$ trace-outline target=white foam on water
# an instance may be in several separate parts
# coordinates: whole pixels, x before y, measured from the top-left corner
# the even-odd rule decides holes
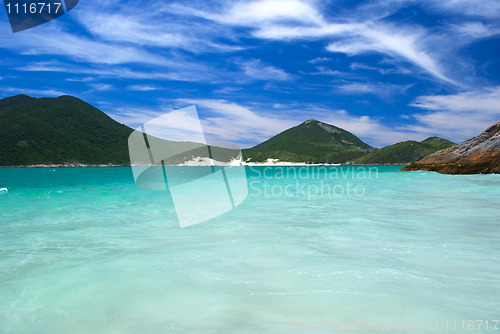
[[[8,189],[6,188],[0,188],[0,194],[3,194],[8,193]]]

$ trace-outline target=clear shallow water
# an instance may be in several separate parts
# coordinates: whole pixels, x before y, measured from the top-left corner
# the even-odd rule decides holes
[[[179,228],[175,212],[167,193],[142,190],[135,186],[130,168],[0,169],[0,187],[9,189],[0,193],[0,333],[218,333],[357,332],[353,329],[335,329],[335,325],[359,324],[358,332],[376,332],[376,326],[414,327],[414,332],[453,332],[453,320],[458,331],[467,332],[468,320],[490,320],[489,329],[474,327],[475,332],[500,333],[492,328],[493,320],[500,318],[500,175],[449,176],[432,173],[397,172],[398,166],[378,167],[378,174],[346,167],[331,169],[289,167],[285,168],[248,168],[249,196],[239,207],[215,219],[183,229]]]

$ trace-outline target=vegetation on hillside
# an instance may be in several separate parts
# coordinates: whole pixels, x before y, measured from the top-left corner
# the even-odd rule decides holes
[[[125,165],[129,164],[128,139],[133,130],[125,125],[118,123],[100,110],[77,98],[69,96],[63,96],[56,98],[33,98],[22,94],[0,100],[0,166],[11,166],[72,163],[83,164],[106,164]],[[441,138],[431,137],[421,142],[407,141],[376,150],[351,133],[338,127],[314,120],[310,120],[284,131],[256,146],[242,151],[244,160],[254,162],[262,162],[272,158],[282,161],[317,163],[340,163],[351,162],[359,164],[404,164],[414,162],[441,149],[450,147],[456,144]],[[197,157],[207,155],[207,148],[203,145],[190,142],[170,142],[150,137],[150,141],[160,141],[155,146],[168,153],[164,162],[168,164],[181,163]],[[231,150],[213,147],[214,160],[223,161],[229,160],[237,154]]]
[[[269,158],[279,159],[282,161],[288,161],[318,163],[340,163],[354,159],[370,152],[373,148],[348,131],[331,125],[314,120],[309,120],[299,125],[284,131],[260,144],[249,149],[243,150],[243,157],[247,160],[254,162],[266,161]]]
[[[442,149],[454,146],[456,144],[448,140],[437,137],[430,137],[421,142],[413,141],[407,141],[394,144],[377,150],[351,161],[356,164],[406,164],[414,162],[421,159],[426,156]]]
[[[115,121],[98,109],[77,98],[69,96],[63,96],[56,98],[34,98],[23,95],[18,95],[0,100],[0,123],[2,130],[0,134],[0,166],[43,164],[79,163],[92,164],[129,164],[127,138],[133,130],[126,126]]]

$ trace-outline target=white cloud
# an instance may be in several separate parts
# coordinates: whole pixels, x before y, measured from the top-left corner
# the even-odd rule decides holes
[[[435,77],[441,80],[456,85],[460,85],[456,81],[450,78],[445,74],[445,70],[440,66],[437,60],[432,58],[429,52],[424,50],[422,46],[425,45],[425,36],[424,32],[413,29],[411,31],[402,27],[391,27],[378,24],[375,26],[366,26],[359,30],[357,34],[351,38],[338,42],[332,42],[327,47],[328,51],[345,53],[351,55],[376,52],[388,55],[397,58],[402,58],[420,68]]]
[[[323,40],[327,45],[326,50],[353,55],[372,53],[380,54],[414,65],[412,70],[420,70],[443,82],[458,86],[465,85],[461,72],[471,67],[453,53],[466,43],[499,33],[498,23],[483,23],[477,19],[454,25],[445,25],[441,28],[425,29],[418,25],[406,23],[389,24],[386,17],[413,2],[404,0],[384,0],[376,4],[360,5],[324,18],[320,2],[311,0],[259,0],[209,3],[197,2],[191,7],[185,3],[156,4],[158,10],[151,12],[149,7],[131,3],[121,6],[115,1],[102,1],[98,11],[95,6],[81,4],[78,11],[73,14],[79,22],[94,38],[89,38],[64,31],[57,22],[16,35],[4,34],[0,39],[0,46],[27,54],[42,55],[58,55],[93,64],[122,66],[126,64],[152,65],[160,69],[153,76],[159,79],[190,81],[218,81],[228,77],[228,73],[212,67],[201,61],[193,61],[186,57],[170,53],[171,49],[183,49],[192,53],[209,52],[230,52],[243,49],[239,38],[249,34],[235,30],[234,26],[250,28],[249,33],[256,38],[279,40]],[[475,13],[490,17],[498,12],[498,6],[489,1],[479,0],[473,4],[462,0],[435,1],[421,6],[437,10],[449,10],[464,14]],[[242,69],[249,78],[265,80],[290,80],[290,74],[274,65],[250,61]],[[118,77],[143,78],[148,75],[125,69],[123,74],[112,69],[106,74]],[[192,16],[212,21],[201,21]]]
[[[482,17],[488,19],[492,19],[496,20],[500,15],[500,2],[492,0],[476,0],[472,1],[468,0],[432,0],[434,1],[429,1],[424,4],[430,7],[438,10],[444,12],[465,15],[463,16]]]
[[[309,63],[313,64],[325,62],[332,60],[330,58],[322,57],[319,57],[312,59],[308,61]]]
[[[54,96],[57,97],[63,95],[68,95],[68,93],[64,91],[53,89],[31,89],[27,88],[7,87],[2,87],[0,90],[7,92],[11,94],[22,94],[39,97],[50,97]]]
[[[176,63],[171,67],[162,68],[154,72],[138,69],[132,69],[121,66],[104,66],[97,64],[92,67],[85,67],[71,64],[65,64],[57,62],[39,62],[17,67],[16,70],[27,71],[54,72],[60,72],[86,75],[93,75],[104,78],[122,78],[142,80],[164,80],[209,82],[213,83],[220,79],[217,70],[208,68],[202,64],[192,63],[190,62],[180,61]]]
[[[372,70],[375,71],[379,71],[379,72],[383,70],[383,69],[373,66],[372,66],[357,62],[354,62],[350,64],[350,68],[353,70],[362,69]],[[381,73],[383,73],[382,71]]]
[[[355,62],[351,63],[350,68],[354,71],[361,69],[366,70],[375,71],[385,75],[388,74],[394,74],[411,75],[412,71],[402,65],[401,61],[398,61],[392,58],[387,58],[387,57],[379,62],[380,66],[376,65],[369,65],[359,62]]]
[[[132,106],[123,106],[115,107],[111,105],[107,107],[107,111],[103,110],[114,119],[121,123],[125,124],[132,128],[136,128],[152,119],[157,117],[165,113],[173,111],[173,109],[169,108],[158,108],[156,109],[140,107]]]
[[[129,85],[127,88],[127,89],[137,91],[150,91],[162,89],[160,87],[153,85],[144,85],[138,84],[136,85]]]
[[[179,99],[169,102],[169,107],[165,107],[155,110],[136,108],[124,108],[116,109],[113,117],[119,121],[134,127],[162,114],[174,110],[173,105],[182,108],[194,104],[200,115],[204,133],[208,142],[224,142],[235,143],[244,148],[250,147],[262,142],[279,133],[291,127],[298,125],[308,119],[316,119],[342,128],[353,133],[374,147],[380,147],[409,139],[422,140],[429,136],[426,132],[417,132],[406,129],[390,128],[384,125],[381,120],[366,115],[360,116],[353,115],[344,110],[336,110],[312,104],[257,104],[253,106],[247,106],[221,99]],[[270,109],[281,116],[269,115]]]
[[[392,129],[385,126],[379,121],[369,116],[354,116],[343,110],[334,110],[313,105],[296,106],[288,105],[268,106],[270,107],[260,106],[260,110],[276,107],[287,113],[280,117],[271,117],[261,112],[255,111],[248,107],[224,100],[178,100],[188,104],[195,103],[200,113],[205,109],[215,112],[217,116],[205,118],[202,123],[205,132],[216,141],[224,141],[244,143],[252,143],[251,147],[289,128],[297,125],[308,119],[315,118],[319,120],[342,128],[353,133],[369,143],[378,147],[409,139],[421,140],[427,138],[426,134],[420,134],[405,130]]]
[[[88,31],[104,40],[110,41],[127,42],[132,42],[135,44],[152,45],[164,47],[183,46],[187,43],[186,39],[180,34],[162,31],[162,26],[155,25],[155,22],[147,22],[141,21],[148,19],[145,17],[131,16],[129,15],[125,16],[119,13],[102,15],[98,15],[93,11],[85,11],[79,13],[79,21],[82,22]]]
[[[262,0],[246,3],[240,3],[236,5],[231,9],[226,17],[235,23],[245,22],[252,23],[257,23],[280,20],[293,20],[308,23],[312,21],[318,21],[319,14],[316,9],[304,1],[294,0]]]
[[[252,34],[256,37],[266,39],[276,39],[291,40],[296,39],[313,40],[331,36],[347,34],[358,29],[360,25],[356,23],[342,24],[344,23],[332,23],[328,24],[323,24],[318,26],[308,27],[302,27],[286,25],[267,25],[261,26]]]
[[[409,130],[427,133],[437,134],[456,141],[463,141],[478,134],[492,124],[500,120],[500,86],[453,94],[449,95],[420,96],[410,105],[429,111],[425,113],[419,113],[412,115],[417,121],[417,124],[408,127]]]
[[[261,60],[255,59],[249,60],[238,60],[237,62],[241,67],[244,74],[248,77],[252,79],[268,81],[281,81],[290,80],[292,77],[282,69],[269,65],[262,63]]]
[[[381,147],[403,141],[410,140],[422,140],[428,137],[428,134],[410,131],[406,129],[392,128],[386,126],[379,120],[369,116],[355,116],[350,114],[344,110],[339,110],[335,111],[331,111],[322,121],[342,128],[354,134],[372,146],[377,147]]]
[[[317,72],[302,72],[303,74],[312,75],[322,75],[341,76],[345,76],[350,74],[336,70],[332,70],[331,68],[324,66],[316,66]]]
[[[477,112],[489,115],[496,115],[500,113],[500,87],[492,87],[479,90],[463,92],[452,95],[446,95],[424,96],[418,97],[412,105],[421,108],[429,110],[440,111],[465,112]]]
[[[49,24],[17,34],[0,34],[0,48],[8,49],[20,54],[36,56],[41,55],[63,56],[67,63],[63,69],[54,62],[37,63],[20,66],[25,70],[32,70],[49,71],[53,69],[61,72],[104,75],[108,77],[124,78],[214,82],[225,77],[223,72],[194,57],[184,54],[165,49],[170,42],[166,42],[167,37],[149,30],[162,25],[158,23],[158,18],[145,27],[134,21],[135,16],[129,20],[125,17],[114,16],[109,19],[94,11],[86,14],[90,21],[88,28],[95,38],[86,37],[85,34],[77,34],[64,30],[62,25],[55,20]],[[186,46],[196,53],[210,45],[215,49],[226,51],[230,50],[221,44],[211,40],[212,35],[199,43],[190,39],[191,46]],[[128,25],[132,22],[129,28],[133,30],[137,27],[136,36],[131,31],[114,28],[106,29],[106,23]],[[181,44],[185,42],[185,36],[182,31],[177,34]],[[183,29],[189,31],[192,25],[185,24]],[[135,66],[133,71],[122,66]],[[90,23],[95,22],[102,24],[94,27]],[[151,67],[155,67],[155,72],[151,71]],[[146,43],[152,47],[145,47]],[[132,40],[137,37],[137,41]],[[69,65],[71,61],[75,62]]]
[[[300,113],[296,117],[280,117],[270,116],[261,110],[261,108],[257,111],[252,108],[222,99],[179,99],[168,102],[168,107],[161,107],[155,110],[150,109],[127,107],[121,107],[114,110],[113,114],[113,118],[134,128],[156,117],[168,112],[191,105],[195,105],[201,118],[203,129],[206,138],[208,142],[224,142],[235,143],[244,148],[252,146],[261,142],[290,127],[294,126],[303,121]]]
[[[354,82],[342,85],[335,87],[337,91],[343,94],[351,94],[356,95],[360,93],[369,93],[377,95],[377,91],[378,92],[384,89],[382,85],[380,86],[370,83],[357,83]]]
[[[96,12],[92,6],[86,7],[77,14],[79,22],[93,35],[105,41],[117,43],[125,43],[137,46],[151,46],[157,48],[175,48],[187,50],[194,53],[209,52],[231,52],[244,49],[240,46],[217,43],[211,40],[214,35],[232,38],[230,30],[220,27],[216,28],[212,26],[202,25],[196,22],[185,22],[177,19],[165,24],[166,18],[155,11],[151,11],[140,6],[128,6],[114,7],[111,15],[107,12]]]
[[[306,1],[294,0],[259,0],[257,1],[243,1],[233,2],[231,6],[224,6],[222,10],[219,8],[215,11],[200,10],[196,8],[190,8],[179,4],[175,4],[171,6],[177,13],[182,12],[196,16],[226,24],[245,25],[259,25],[264,23],[284,21],[290,21],[306,23],[320,21],[320,15],[314,7]]]
[[[286,3],[291,3],[291,7],[281,6],[283,1],[263,1],[253,2],[244,5],[238,4],[227,11],[224,19],[218,16],[203,14],[206,18],[210,18],[219,22],[224,22],[239,25],[247,25],[255,28],[254,36],[265,39],[309,39],[342,38],[342,41],[330,42],[326,49],[333,52],[340,52],[352,55],[373,52],[382,53],[394,57],[402,58],[427,72],[440,80],[457,85],[459,84],[447,76],[437,60],[433,58],[433,54],[424,49],[427,44],[426,37],[426,31],[418,27],[392,26],[388,24],[367,19],[363,22],[357,22],[355,17],[343,17],[343,23],[326,23],[320,13],[307,2],[293,0]],[[277,22],[279,18],[287,17],[308,24],[306,27]]]
[[[205,143],[205,137],[199,122],[198,116],[196,110],[193,106],[187,106],[189,107],[170,111],[172,112],[165,113],[149,121],[143,125],[146,132],[148,134],[162,139],[174,141],[190,141],[200,143]]]
[[[213,94],[233,94],[242,90],[244,88],[240,87],[236,87],[228,86],[226,87],[221,87],[213,90]]]
[[[336,87],[336,91],[341,94],[351,95],[366,94],[371,94],[379,97],[383,99],[389,99],[395,95],[406,95],[408,90],[413,86],[413,84],[405,85],[390,84],[386,83],[374,82],[350,82]]]
[[[91,83],[89,84],[88,84],[93,90],[98,91],[108,91],[113,89],[113,86],[109,84],[99,83]]]
[[[288,118],[287,119],[266,115],[253,110],[248,107],[224,100],[200,99],[179,99],[177,103],[196,105],[200,114],[209,113],[212,115],[202,118],[203,129],[208,141],[215,142],[227,142],[238,143],[244,147],[253,145],[259,143],[292,126],[297,125],[295,120]]]
[[[26,34],[10,36],[0,39],[0,45],[5,48],[15,48],[23,54],[30,55],[39,55],[46,54],[67,56],[75,60],[93,63],[104,64],[146,63],[163,66],[172,65],[172,63],[169,59],[156,54],[151,53],[139,48],[128,46],[120,46],[94,40],[61,31],[51,31],[29,30]]]
[[[263,39],[282,40],[321,40],[328,41],[327,50],[354,55],[369,53],[377,53],[410,63],[418,70],[428,74],[439,81],[459,87],[465,87],[464,79],[457,80],[458,73],[469,68],[457,57],[450,59],[450,54],[472,40],[457,38],[461,31],[446,31],[446,25],[440,30],[425,29],[418,25],[405,23],[390,24],[385,18],[412,2],[404,0],[388,0],[374,6],[361,5],[352,10],[339,13],[337,17],[330,17],[328,22],[317,8],[318,2],[294,0],[291,1],[261,1],[239,2],[224,6],[217,10],[223,14],[208,11],[198,10],[191,11],[192,15],[201,17],[222,24],[243,26],[251,28],[253,36]],[[476,38],[485,35],[487,29],[492,33],[490,28],[477,25],[464,26],[462,32],[467,31]],[[457,1],[459,6],[465,6],[463,1]],[[407,70],[404,74],[409,74]]]
[[[494,36],[500,34],[500,27],[494,25],[488,24],[486,25],[481,22],[467,22],[460,24],[455,24],[450,26],[450,30],[456,32],[461,35],[462,38],[466,38],[470,40],[475,40],[489,37]]]
[[[95,78],[91,77],[83,77],[81,78],[66,78],[65,81],[76,82],[82,82],[86,83],[87,82],[91,82],[95,80]]]

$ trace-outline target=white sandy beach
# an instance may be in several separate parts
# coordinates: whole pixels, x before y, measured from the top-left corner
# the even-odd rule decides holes
[[[241,159],[233,159],[228,163],[215,160],[211,159],[207,157],[193,157],[192,159],[176,166],[207,166],[211,165],[216,166],[276,166],[300,166],[304,165],[313,166],[319,166],[323,165],[334,166],[339,166],[342,164],[312,164],[304,162],[294,162],[280,161],[279,159],[271,158],[268,159],[264,162],[258,162],[244,161]]]

